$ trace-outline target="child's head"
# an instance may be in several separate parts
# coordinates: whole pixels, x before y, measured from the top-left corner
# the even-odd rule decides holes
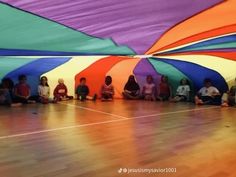
[[[58,79],[58,84],[64,84],[64,80],[61,78]]]
[[[110,85],[112,82],[112,77],[110,76],[106,76],[105,79],[105,83],[106,85]]]
[[[134,75],[130,75],[128,81],[128,82],[132,83],[135,82],[135,78]]]
[[[189,81],[185,78],[184,78],[180,80],[180,85],[189,85]]]
[[[168,81],[168,77],[164,75],[162,75],[161,78],[161,82],[163,83],[167,83]]]
[[[18,80],[20,84],[22,84],[26,83],[27,79],[26,75],[22,74],[23,75],[19,75]]]
[[[46,76],[42,76],[40,79],[40,85],[44,86],[48,86],[48,80]]]
[[[2,84],[4,88],[10,89],[10,90],[14,88],[14,82],[9,78],[3,78],[2,80]]]
[[[212,82],[211,79],[207,78],[205,79],[204,80],[204,86],[208,88],[208,87],[212,86]]]
[[[80,79],[80,85],[85,85],[86,83],[86,79],[87,78],[83,77],[81,78]]]
[[[153,83],[153,79],[152,75],[148,75],[146,78],[147,83],[149,83],[149,84]]]

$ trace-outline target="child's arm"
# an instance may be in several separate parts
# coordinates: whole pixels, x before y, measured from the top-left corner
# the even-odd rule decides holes
[[[233,96],[234,95],[233,91],[234,93],[233,89],[234,91],[233,85],[228,92],[229,96]]]
[[[111,94],[114,95],[115,94],[114,87],[113,85],[111,88]]]
[[[187,91],[187,96],[186,94],[187,100],[188,101],[190,101],[190,91]]]
[[[40,86],[38,86],[38,93],[41,98],[43,96],[40,89]]]
[[[65,87],[65,96],[68,96],[68,90],[66,84]]]
[[[21,98],[25,98],[25,97],[19,94],[18,91],[18,90],[16,86],[14,89],[14,95]]]
[[[28,99],[29,98],[31,94],[31,90],[29,88],[29,94],[25,97]]]
[[[56,96],[58,92],[58,86],[56,86],[53,92],[54,97],[56,97]]]
[[[176,95],[178,95],[180,91],[180,87],[179,85],[176,91]]]
[[[217,88],[215,88],[212,93],[211,96],[213,97],[221,95],[220,94],[220,93]]]
[[[160,94],[160,87],[161,86],[157,87],[157,96],[161,95]]]
[[[129,93],[129,94],[132,93],[131,91],[127,90],[127,83],[124,88],[124,92]]]
[[[156,89],[155,85],[152,89],[152,95],[154,95],[156,90]]]
[[[145,93],[146,88],[147,87],[143,86],[142,95],[146,94]]]
[[[202,94],[203,88],[201,88],[196,94],[197,96],[201,96]]]
[[[135,94],[139,95],[140,93],[140,89],[136,90]]]
[[[128,93],[133,93],[130,91],[125,89],[124,91]]]
[[[169,99],[172,98],[173,95],[171,94],[173,94],[172,89],[173,88],[169,85],[170,96]]]
[[[87,95],[89,95],[90,91],[88,85],[87,88]]]
[[[50,88],[49,86],[48,93],[48,99],[50,96]]]
[[[190,101],[190,94],[191,90],[189,84],[187,88],[187,93],[186,98],[187,96],[187,101]]]

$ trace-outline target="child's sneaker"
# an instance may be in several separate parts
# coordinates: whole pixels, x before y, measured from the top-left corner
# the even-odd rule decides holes
[[[228,103],[225,102],[220,105],[223,107],[229,107]]]
[[[27,103],[30,104],[35,104],[37,102],[33,100],[27,100]]]
[[[13,103],[9,105],[12,107],[17,107],[22,106],[22,103]]]
[[[197,97],[195,97],[195,104],[198,105],[202,105],[203,103],[204,102]]]

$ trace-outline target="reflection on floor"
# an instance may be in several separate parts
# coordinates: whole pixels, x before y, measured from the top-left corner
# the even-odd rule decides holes
[[[97,177],[136,176],[140,177],[151,176],[190,177],[235,177],[236,159],[236,108],[223,108],[212,106],[195,106],[189,103],[169,103],[115,100],[114,102],[86,102],[82,103],[74,101],[64,102],[60,104],[42,105],[38,104],[25,106],[17,108],[10,108],[0,107],[0,177]],[[163,169],[169,171],[177,169],[175,173],[161,173]],[[147,173],[156,168],[159,173]],[[136,172],[142,170],[144,172]]]

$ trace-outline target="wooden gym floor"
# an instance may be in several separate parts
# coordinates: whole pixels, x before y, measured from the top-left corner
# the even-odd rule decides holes
[[[222,108],[214,106],[196,106],[190,103],[170,103],[116,100],[112,102],[78,102],[74,100],[57,104],[44,105],[38,104],[14,108],[0,107],[0,177],[113,177],[134,176],[143,177],[148,176],[167,177],[236,177],[236,108]],[[129,169],[156,169],[160,170],[172,168],[176,169],[176,173],[146,173],[131,173]]]

